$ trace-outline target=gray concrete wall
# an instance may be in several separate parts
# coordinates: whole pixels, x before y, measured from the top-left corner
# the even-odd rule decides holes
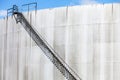
[[[120,80],[120,75],[119,77],[120,71],[120,37],[119,39],[120,33],[120,4],[96,4],[94,5],[76,6],[68,7],[64,7],[51,9],[39,10],[35,13],[34,11],[28,13],[24,13],[25,16],[30,23],[43,37],[55,50],[83,80]],[[43,53],[29,36],[22,26],[21,24],[16,24],[15,19],[12,17],[7,18],[9,19],[4,19],[0,20],[0,80],[65,80],[65,79],[62,75]]]

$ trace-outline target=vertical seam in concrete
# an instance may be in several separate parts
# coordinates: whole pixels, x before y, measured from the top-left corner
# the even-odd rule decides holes
[[[17,44],[17,80],[19,80],[19,48],[20,50],[19,45],[20,40],[19,35],[19,29],[18,32],[18,37],[17,41],[18,39]]]
[[[4,65],[3,70],[3,80],[6,80],[6,68],[5,70],[6,66],[6,62],[7,50],[7,34],[8,22],[8,17],[6,20],[6,29],[5,36],[4,40],[5,38],[4,42],[5,40],[4,45],[4,56],[3,67]]]

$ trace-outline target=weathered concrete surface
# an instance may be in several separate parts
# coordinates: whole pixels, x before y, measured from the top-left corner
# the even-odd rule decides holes
[[[119,77],[120,71],[120,40],[119,36],[120,32],[120,4],[107,4],[103,5],[95,4],[97,5],[76,6],[68,7],[64,7],[51,9],[39,10],[35,13],[35,12],[24,13],[25,17],[27,18],[31,25],[33,25],[35,28],[55,50],[70,66],[82,79],[83,80],[120,80],[120,75]],[[16,24],[14,18],[10,17],[7,19],[9,20],[5,19],[0,20],[0,80],[66,80],[37,46],[32,40],[24,29],[21,25],[22,24]]]

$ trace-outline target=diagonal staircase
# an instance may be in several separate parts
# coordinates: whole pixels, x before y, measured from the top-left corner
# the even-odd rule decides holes
[[[56,54],[56,52],[52,49],[51,49],[49,44],[43,39],[42,38],[37,32],[34,28],[35,27],[31,26],[24,16],[23,14],[18,11],[18,8],[15,4],[12,9],[12,13],[16,20],[16,22],[21,24],[28,33],[29,35],[35,42],[44,53],[50,60],[57,68],[66,78],[66,79],[71,80],[81,80],[81,78],[70,68],[60,56]]]

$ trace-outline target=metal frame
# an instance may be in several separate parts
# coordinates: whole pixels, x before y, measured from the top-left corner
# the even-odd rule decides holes
[[[14,7],[7,9],[7,19],[10,13],[11,14],[13,15],[14,12],[18,12],[19,10],[18,11],[18,6],[14,5],[12,6]]]
[[[14,12],[18,12],[19,11],[18,6],[14,5],[12,6],[14,7],[7,9],[7,19],[10,13],[11,14],[13,15]],[[33,3],[24,4],[21,6],[28,6],[28,13],[30,10],[30,6],[33,5],[35,6],[35,11],[37,11],[37,2],[33,2]]]
[[[30,11],[30,7],[31,5],[35,5],[35,11],[37,11],[37,2],[33,2],[33,3],[24,4],[21,6],[27,6],[28,8],[28,13]]]

